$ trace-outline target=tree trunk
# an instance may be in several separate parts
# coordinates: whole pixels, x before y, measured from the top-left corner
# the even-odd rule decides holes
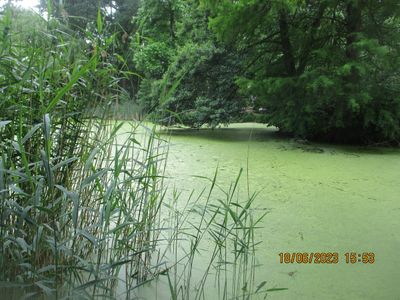
[[[171,1],[168,2],[169,14],[169,25],[170,35],[173,41],[174,39],[175,41],[175,33],[174,28],[175,16],[173,6]]]
[[[292,46],[290,41],[289,32],[289,28],[287,20],[287,12],[284,10],[280,10],[279,13],[279,18],[280,40],[283,54],[283,58],[287,75],[291,76],[295,75],[296,71],[294,59],[292,51]]]
[[[311,27],[309,33],[306,37],[304,42],[304,46],[300,55],[299,62],[297,73],[301,75],[304,71],[307,65],[310,55],[311,52],[314,47],[315,41],[315,36],[321,24],[321,20],[327,7],[326,3],[322,3],[319,7],[317,14],[311,25]]]
[[[346,57],[349,62],[357,60],[359,56],[358,50],[356,48],[354,44],[358,41],[359,38],[358,35],[361,30],[362,21],[361,16],[361,9],[362,11],[360,0],[348,1],[346,9]],[[350,75],[348,79],[349,79],[351,83],[356,83],[358,79],[358,72],[356,68],[352,67]]]

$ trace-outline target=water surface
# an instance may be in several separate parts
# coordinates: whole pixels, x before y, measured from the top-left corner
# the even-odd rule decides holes
[[[267,128],[261,124],[233,124],[227,128],[212,130],[199,130],[177,129],[172,131],[170,138],[170,150],[167,171],[169,184],[189,193],[193,189],[199,190],[207,184],[193,175],[212,177],[218,165],[219,171],[219,184],[227,186],[234,180],[240,168],[248,169],[249,186],[252,191],[260,191],[255,205],[269,212],[264,219],[263,228],[258,230],[258,238],[263,241],[258,252],[258,258],[261,265],[256,273],[258,281],[267,281],[268,287],[288,287],[288,291],[270,293],[268,299],[400,299],[400,265],[399,260],[400,238],[400,152],[395,149],[387,149],[311,144],[277,136],[275,128]],[[280,264],[278,255],[282,252],[339,252],[339,264]],[[346,264],[344,253],[353,252],[375,252],[375,264]],[[246,191],[246,180],[242,180],[241,191]]]

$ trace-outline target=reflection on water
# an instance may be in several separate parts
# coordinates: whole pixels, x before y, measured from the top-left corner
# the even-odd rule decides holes
[[[279,137],[274,129],[255,124],[239,124],[215,130],[194,130],[178,129],[168,133],[171,142],[167,172],[169,185],[178,187],[183,193],[182,200],[192,189],[200,190],[208,183],[192,175],[212,176],[218,166],[220,185],[227,186],[234,180],[240,168],[248,169],[249,186],[252,191],[259,191],[256,206],[269,212],[263,223],[263,228],[258,231],[259,237],[264,242],[259,246],[258,257],[261,266],[257,271],[257,282],[267,281],[268,288],[286,287],[290,290],[268,294],[270,299],[396,299],[400,293],[400,286],[396,283],[400,275],[398,253],[400,238],[397,232],[400,227],[400,151],[391,149],[377,149],[319,144]],[[278,255],[282,252],[339,252],[339,264],[280,264]],[[353,252],[375,252],[376,260],[375,264],[346,264],[344,253]],[[242,180],[241,191],[244,198],[246,193],[246,180]]]

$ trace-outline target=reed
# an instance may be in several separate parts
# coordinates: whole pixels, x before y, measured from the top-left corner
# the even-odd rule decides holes
[[[265,293],[263,282],[256,287],[255,271],[257,242],[254,233],[263,215],[258,215],[252,207],[255,195],[249,196],[246,201],[240,201],[237,190],[241,173],[226,192],[217,185],[217,171],[206,190],[192,193],[183,208],[178,205],[180,193],[167,189],[164,176],[168,155],[168,142],[158,134],[155,127],[150,128],[139,122],[120,122],[113,120],[112,105],[127,93],[118,84],[125,76],[104,57],[104,52],[113,42],[112,38],[104,38],[102,18],[98,18],[97,33],[78,38],[56,21],[13,9],[6,9],[0,21],[0,94],[0,286],[9,298],[60,299],[84,299],[107,298],[130,299],[140,296],[140,288],[147,283],[156,284],[157,279],[166,278],[168,282],[167,294],[173,299],[204,299],[206,288],[210,283],[210,276],[214,274],[219,299],[246,298],[257,293]],[[204,255],[203,246],[208,248],[206,264],[198,281],[193,275],[199,256]]]
[[[119,137],[122,124],[108,120],[108,103],[124,91],[119,90],[118,81],[121,74],[109,63],[101,59],[102,47],[107,47],[97,36],[91,40],[94,50],[90,52],[87,45],[67,32],[54,20],[45,20],[22,11],[8,9],[1,21],[1,29],[11,29],[3,35],[0,52],[0,69],[2,90],[0,134],[0,222],[0,261],[1,279],[4,288],[22,286],[24,296],[71,297],[84,297],[91,298],[101,295],[115,296],[116,288],[123,279],[127,295],[138,284],[151,278],[150,258],[156,244],[157,237],[159,212],[164,195],[162,185],[166,148],[165,143],[150,130],[139,129],[140,123],[132,123],[122,143]],[[21,24],[12,23],[13,13],[16,20],[32,21],[39,26],[19,28]],[[89,115],[92,106],[103,107],[103,114],[95,119]]]

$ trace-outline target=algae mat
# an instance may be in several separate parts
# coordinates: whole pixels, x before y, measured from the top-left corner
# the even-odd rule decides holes
[[[288,287],[287,291],[275,292],[268,295],[268,299],[400,299],[400,264],[399,260],[400,238],[400,151],[392,149],[323,145],[277,137],[275,129],[251,123],[245,124],[234,124],[228,127],[214,130],[198,130],[178,129],[171,132],[169,159],[167,169],[170,185],[174,185],[187,192],[201,189],[206,183],[191,175],[212,176],[217,165],[219,169],[219,182],[228,185],[235,177],[241,167],[249,170],[249,183],[251,191],[260,191],[256,205],[267,210],[258,238],[262,240],[258,254],[260,266],[257,271],[257,282],[266,281],[269,288],[278,287]],[[339,253],[339,262],[335,264],[314,264],[280,263],[279,253],[300,253],[335,252]],[[374,252],[376,261],[372,264],[346,263],[345,256],[347,252]]]

